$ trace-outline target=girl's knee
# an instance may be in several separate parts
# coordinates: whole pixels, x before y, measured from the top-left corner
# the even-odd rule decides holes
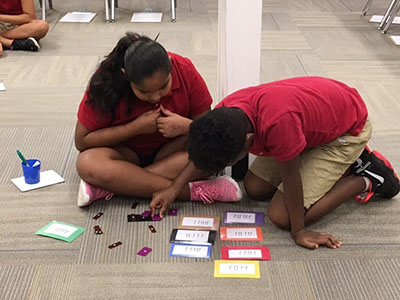
[[[89,182],[93,182],[95,177],[98,176],[98,170],[99,160],[96,156],[94,152],[89,149],[85,151],[80,153],[78,156],[76,164],[77,171],[80,177],[84,180]]]

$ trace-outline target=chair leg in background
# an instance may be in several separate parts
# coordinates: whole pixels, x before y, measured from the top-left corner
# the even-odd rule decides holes
[[[392,0],[387,10],[386,11],[384,16],[381,22],[378,27],[379,30],[382,30],[387,22],[389,17],[391,14],[396,4],[397,1],[398,3],[398,0]]]
[[[384,26],[382,32],[382,33],[386,34],[386,33],[390,27],[395,18],[397,14],[400,9],[400,0],[396,0],[396,3],[395,3],[393,8],[391,12],[388,20]]]
[[[172,18],[171,22],[176,22],[176,11],[177,3],[176,1],[178,0],[171,0],[171,10]]]
[[[41,3],[42,13],[42,20],[45,20],[46,16],[46,0],[41,0],[40,3]]]
[[[365,6],[362,11],[362,15],[366,15],[372,4],[374,0],[368,0]]]

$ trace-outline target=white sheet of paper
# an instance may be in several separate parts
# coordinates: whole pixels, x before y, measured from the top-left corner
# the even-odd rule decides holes
[[[135,13],[132,15],[131,22],[161,22],[163,13],[147,12],[142,12],[140,13]]]
[[[255,275],[256,271],[255,270],[255,265],[253,264],[249,264],[237,263],[239,264],[231,263],[221,263],[220,266],[220,274],[242,274]]]
[[[396,45],[400,45],[400,36],[391,36],[391,38]]]
[[[54,234],[67,238],[77,230],[78,230],[78,228],[66,225],[64,224],[54,223],[44,230],[45,233]]]
[[[234,238],[257,238],[257,233],[256,228],[250,228],[246,229],[242,228],[227,228],[227,238],[231,239]]]
[[[11,179],[12,183],[15,185],[23,192],[32,190],[55,184],[64,182],[65,180],[53,170],[49,170],[40,173],[40,182],[36,184],[26,184],[23,176],[17,178]]]
[[[177,230],[177,233],[175,238],[176,240],[187,241],[206,242],[208,241],[209,235],[209,231],[205,231],[187,230]]]
[[[6,88],[3,83],[0,83],[0,91],[5,91],[6,89]]]
[[[182,223],[183,226],[188,226],[207,227],[212,227],[214,224],[214,219],[212,218],[200,218],[184,217]]]
[[[84,12],[68,12],[64,17],[60,19],[60,22],[70,22],[89,23],[95,17],[96,13]]]
[[[373,15],[370,20],[370,22],[379,23],[382,21],[383,17],[383,15]],[[395,20],[394,18],[393,24],[400,24],[400,15],[399,17],[395,17]]]
[[[262,258],[262,251],[258,249],[251,249],[247,250],[243,249],[229,249],[228,252],[229,258]]]
[[[256,214],[255,213],[251,213],[233,212],[228,212],[227,215],[227,222],[230,223],[255,223],[255,218]]]
[[[177,255],[187,255],[193,257],[208,257],[208,251],[209,247],[205,246],[195,246],[179,245],[175,245],[173,250],[172,253],[172,254]]]

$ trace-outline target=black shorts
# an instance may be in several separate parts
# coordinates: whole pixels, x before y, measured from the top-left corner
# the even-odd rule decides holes
[[[156,149],[152,154],[148,155],[138,155],[140,162],[140,166],[143,168],[152,164],[153,164],[156,157],[160,149]]]

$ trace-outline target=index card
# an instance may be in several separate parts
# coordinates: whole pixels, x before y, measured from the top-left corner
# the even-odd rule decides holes
[[[32,190],[52,185],[64,182],[65,180],[53,170],[49,170],[47,171],[41,172],[40,177],[40,182],[39,182],[35,184],[26,184],[23,176],[17,178],[11,179],[12,183],[17,186],[18,189],[23,192]]]
[[[221,227],[220,230],[220,235],[221,241],[262,241],[263,239],[261,227]]]
[[[227,260],[216,260],[214,270],[214,277],[225,277],[248,278],[260,278],[259,261],[249,261],[239,260],[234,262]]]
[[[163,13],[149,12],[141,12],[139,13],[135,13],[132,15],[131,22],[161,22]]]
[[[269,260],[271,259],[270,255],[269,248],[265,246],[222,246],[221,249],[221,258],[225,260],[234,260],[238,259],[247,260]]]
[[[226,213],[225,211],[224,222],[227,224],[252,224],[263,225],[264,223],[264,213],[260,212],[251,212],[231,211],[227,211]]]
[[[218,230],[220,221],[220,217],[199,216],[183,215],[180,220],[180,224],[179,228],[182,229],[186,229],[205,230]]]
[[[72,242],[75,239],[86,230],[85,228],[78,226],[70,224],[54,221],[53,221],[48,224],[35,233],[39,235],[50,237],[68,242]]]
[[[211,250],[212,245],[205,245],[185,244],[171,244],[171,246],[169,256],[178,256],[187,257],[206,258],[210,258]]]
[[[173,243],[187,243],[204,244],[202,243],[210,244],[214,244],[216,237],[216,231],[209,231],[195,230],[173,229],[172,234],[171,232],[170,242]]]
[[[400,36],[391,36],[391,38],[395,44],[396,45],[400,45]]]
[[[60,22],[70,22],[87,23],[91,22],[91,21],[96,15],[96,13],[84,12],[68,12],[62,19],[61,17]]]

